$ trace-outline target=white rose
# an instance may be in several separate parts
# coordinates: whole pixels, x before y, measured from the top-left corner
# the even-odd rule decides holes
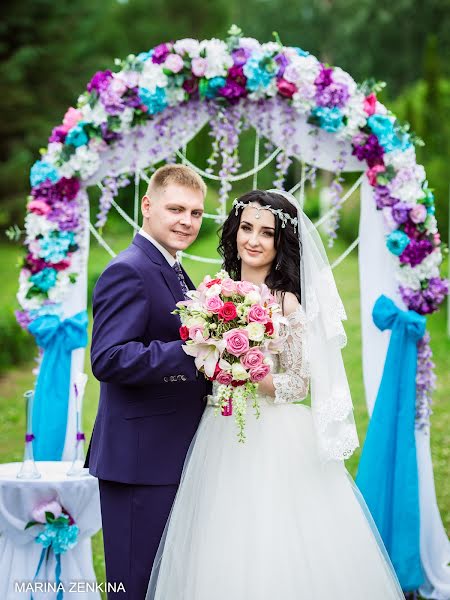
[[[186,320],[184,324],[189,328],[195,326],[195,325],[204,326],[206,325],[206,320],[199,316],[194,316],[196,317],[190,317]]]
[[[242,365],[241,363],[234,363],[231,370],[232,372],[233,379],[237,381],[245,380],[249,378],[249,375],[246,370]]]
[[[205,297],[208,298],[219,295],[221,292],[221,288],[220,284],[215,284],[205,290]]]
[[[261,301],[261,297],[260,293],[256,290],[252,290],[254,291],[249,292],[245,298],[246,303],[251,305],[255,304],[259,304]]]
[[[263,324],[255,322],[250,322],[246,327],[247,332],[248,330],[249,339],[252,341],[260,342],[264,340],[265,328]]]

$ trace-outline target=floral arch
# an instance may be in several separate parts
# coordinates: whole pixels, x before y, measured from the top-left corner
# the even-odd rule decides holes
[[[361,207],[359,246],[364,375],[369,411],[373,405],[382,373],[389,337],[375,328],[370,315],[376,298],[383,292],[400,306],[427,315],[437,310],[448,292],[447,282],[440,277],[441,243],[434,214],[434,198],[422,166],[416,163],[415,150],[416,139],[377,98],[378,85],[368,81],[358,86],[350,75],[338,67],[329,67],[299,47],[285,47],[278,41],[263,43],[243,36],[238,28],[232,27],[226,41],[185,39],[156,46],[151,50],[116,61],[115,69],[96,73],[75,106],[68,109],[61,124],[53,129],[47,148],[30,170],[31,194],[27,207],[25,255],[20,275],[18,322],[35,334],[38,324],[50,318],[59,327],[87,309],[87,261],[90,233],[105,245],[99,233],[120,186],[126,185],[127,178],[147,178],[146,169],[163,160],[177,158],[191,165],[184,147],[209,122],[214,146],[207,170],[196,169],[203,175],[220,182],[218,213],[206,216],[219,221],[226,211],[226,199],[234,181],[253,176],[271,160],[277,160],[276,186],[281,187],[292,158],[303,163],[302,178],[295,188],[301,195],[312,166],[339,173],[346,171],[360,171]],[[427,431],[432,380],[427,335],[419,346],[419,369],[423,376],[417,379],[417,429]],[[242,128],[253,127],[257,135],[254,169],[242,175],[236,150]],[[70,408],[76,400],[67,380],[62,392],[69,404],[63,457],[71,457],[75,428]],[[98,184],[103,190],[95,226],[90,223],[87,187]],[[84,350],[80,347],[71,353],[71,383],[84,366]],[[259,140],[263,137],[273,145],[263,160],[259,157]],[[337,197],[330,219],[336,219],[336,212],[343,199]],[[425,465],[430,443],[421,459]]]

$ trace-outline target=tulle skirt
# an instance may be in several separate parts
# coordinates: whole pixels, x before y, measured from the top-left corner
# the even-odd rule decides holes
[[[246,428],[246,443],[237,443],[234,417],[217,416],[213,407],[207,407],[187,458],[180,486],[152,571],[146,600],[372,600],[405,599],[366,506],[342,463],[322,463],[318,457],[310,408],[297,404],[275,404],[262,400],[259,420],[249,411]]]

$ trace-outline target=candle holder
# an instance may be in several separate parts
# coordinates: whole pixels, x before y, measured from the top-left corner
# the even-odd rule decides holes
[[[26,403],[26,428],[25,441],[24,458],[20,469],[17,475],[17,478],[22,479],[37,479],[41,477],[34,460],[33,447],[33,440],[36,438],[32,432],[32,417],[33,409],[34,391],[30,390],[25,392],[24,396]]]
[[[84,469],[85,456],[84,451],[85,434],[81,431],[82,426],[81,423],[81,410],[82,398],[84,394],[84,391],[87,380],[87,376],[83,373],[79,373],[77,378],[75,379],[74,386],[76,413],[76,434],[75,455],[72,464],[67,472],[67,476],[73,476],[88,475],[88,471]]]

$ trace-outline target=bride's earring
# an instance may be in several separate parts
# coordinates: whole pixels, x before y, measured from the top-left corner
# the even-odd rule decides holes
[[[237,260],[240,261],[241,259],[240,255],[239,254],[238,252],[237,255]]]
[[[280,266],[280,262],[279,261],[276,265],[275,270],[278,270],[276,271],[280,270],[281,264]]]

